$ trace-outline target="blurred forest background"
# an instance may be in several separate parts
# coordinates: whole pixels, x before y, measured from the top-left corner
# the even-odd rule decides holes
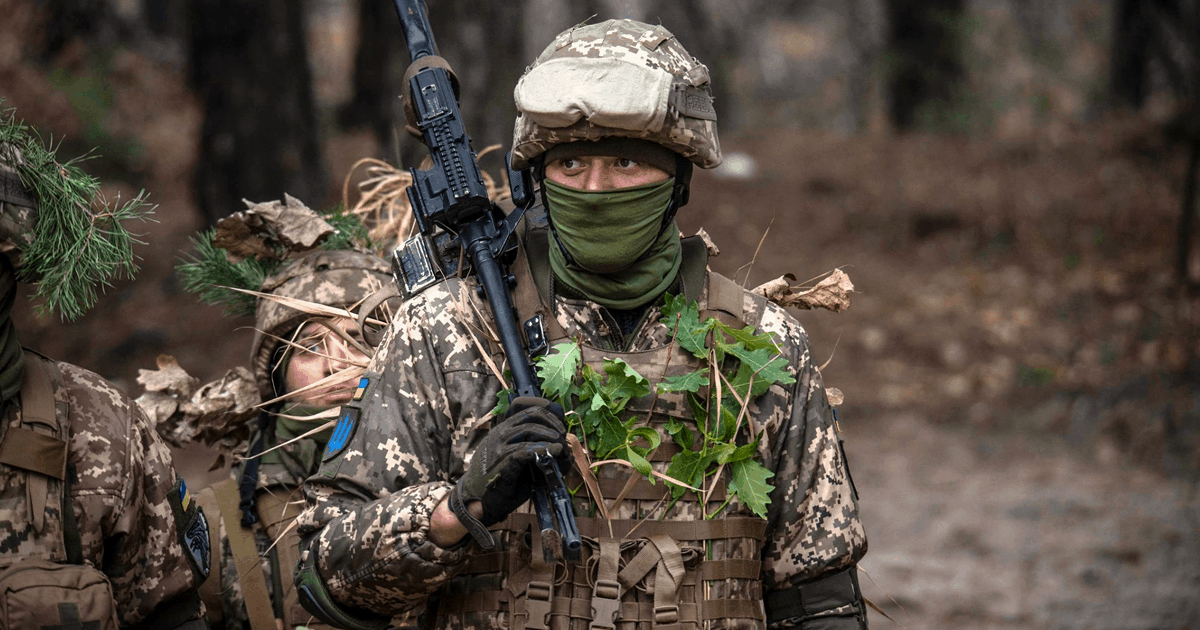
[[[790,272],[803,281],[841,267],[858,288],[847,312],[797,312],[810,334],[827,383],[846,394],[839,413],[871,543],[862,581],[866,595],[891,617],[871,613],[875,628],[1200,628],[1200,260],[1194,228],[1200,136],[1200,7],[1198,0],[523,0],[505,2],[428,1],[437,43],[462,80],[462,106],[476,147],[510,144],[515,80],[555,33],[581,21],[628,17],[664,24],[713,71],[726,165],[694,178],[692,202],[679,219],[686,234],[704,226],[723,250],[711,266],[752,286]],[[105,374],[136,396],[136,374],[166,352],[203,380],[246,362],[253,321],[227,317],[181,290],[173,271],[194,233],[243,205],[291,194],[320,209],[356,199],[354,162],[367,156],[414,166],[425,150],[404,133],[397,95],[407,59],[393,5],[384,0],[0,0],[0,96],[69,158],[97,148],[86,168],[103,180],[109,197],[147,190],[159,207],[145,234],[138,280],[117,282],[84,320],[69,324],[30,314],[17,316],[25,344]],[[206,475],[206,460],[181,452],[179,465],[189,477]],[[482,161],[493,174],[503,166],[496,152]]]

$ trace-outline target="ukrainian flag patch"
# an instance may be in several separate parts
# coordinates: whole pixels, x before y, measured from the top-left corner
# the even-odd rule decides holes
[[[362,377],[357,387],[352,396],[352,400],[356,402],[362,399],[369,384],[369,377]]]
[[[190,494],[186,485],[186,483],[181,477],[179,488],[180,500],[183,511],[187,511],[190,505],[191,499]]]

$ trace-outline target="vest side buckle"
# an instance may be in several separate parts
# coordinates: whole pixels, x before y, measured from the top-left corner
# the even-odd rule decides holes
[[[549,582],[539,581],[532,581],[527,585],[525,608],[527,615],[526,628],[538,630],[548,630],[549,617],[552,610],[553,584]]]
[[[590,630],[615,630],[615,625],[620,613],[621,602],[620,604],[621,589],[619,581],[598,579],[595,585],[591,601],[592,615],[593,619],[590,625]]]

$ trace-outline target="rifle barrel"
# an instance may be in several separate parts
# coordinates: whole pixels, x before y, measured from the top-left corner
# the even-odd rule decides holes
[[[437,56],[437,50],[430,23],[429,23],[423,0],[394,0],[394,4],[401,23],[404,36],[410,55],[410,62],[425,56]]]

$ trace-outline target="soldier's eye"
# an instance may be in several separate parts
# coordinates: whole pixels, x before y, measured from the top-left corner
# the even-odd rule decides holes
[[[618,158],[616,163],[619,168],[626,169],[630,169],[639,166],[637,162],[631,159],[625,158]]]

